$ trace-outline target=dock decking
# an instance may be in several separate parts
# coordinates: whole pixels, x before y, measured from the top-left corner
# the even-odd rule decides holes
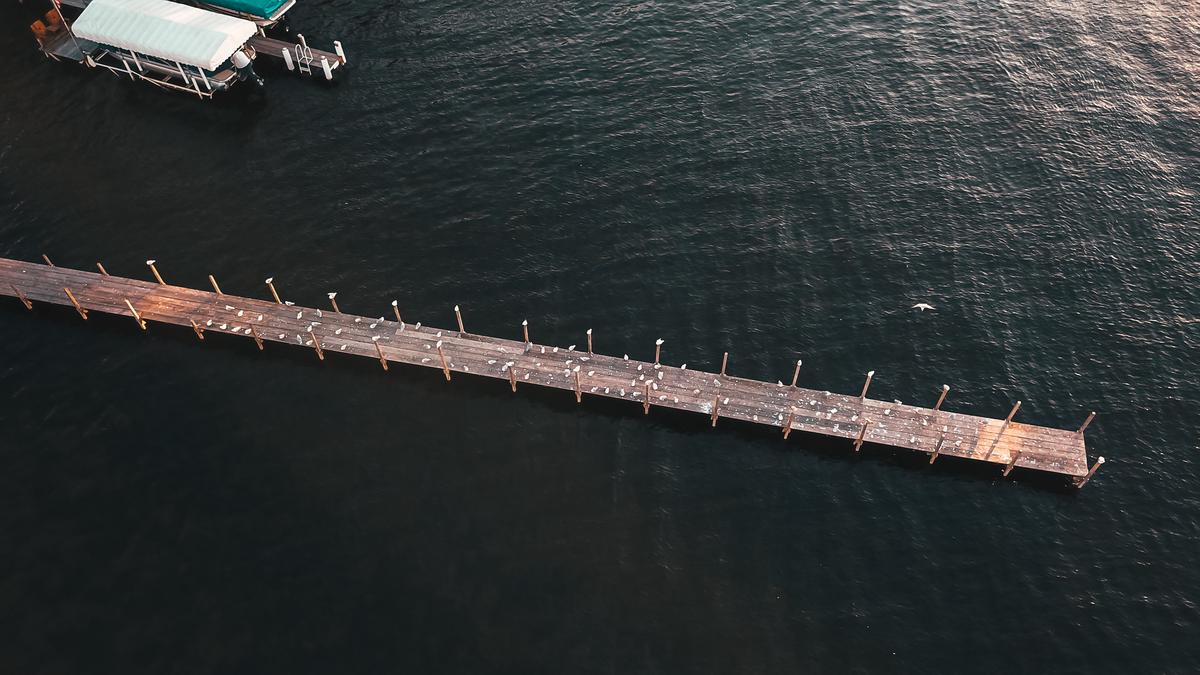
[[[514,391],[529,384],[569,391],[581,402],[586,395],[633,401],[646,413],[655,406],[704,414],[714,427],[721,417],[777,427],[786,439],[793,430],[845,439],[851,452],[868,443],[928,453],[931,463],[942,455],[992,463],[1006,475],[1015,467],[1068,476],[1082,487],[1103,460],[1088,468],[1083,430],[1065,431],[1006,420],[967,415],[935,409],[878,401],[862,396],[845,395],[624,358],[589,353],[586,337],[576,349],[477,335],[461,330],[461,315],[455,315],[460,327],[444,329],[400,321],[400,311],[391,305],[383,317],[356,316],[329,309],[318,309],[122,277],[0,258],[0,293],[36,307],[37,302],[76,307],[82,316],[91,311],[132,317],[144,329],[148,321],[192,328],[202,340],[206,331],[229,333],[257,341],[289,344],[313,350],[321,360],[335,352],[378,359],[383,367],[397,363],[440,369],[448,381],[460,374],[506,380]]]

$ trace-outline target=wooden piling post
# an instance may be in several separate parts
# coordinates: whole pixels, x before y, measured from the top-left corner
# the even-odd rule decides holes
[[[280,298],[273,284],[273,277],[270,277],[265,280],[266,285],[269,287],[271,294],[273,298],[276,303],[282,305],[283,303]]]
[[[454,305],[454,310],[458,327],[458,331],[460,335],[464,335],[466,333],[463,322],[462,316],[459,305]]]
[[[517,387],[517,382],[515,376],[514,369],[512,366],[508,366],[507,369],[511,386],[512,392],[516,393]]]
[[[662,338],[656,339],[655,361],[655,365],[660,365],[661,347],[664,342]]]
[[[859,433],[854,443],[854,452],[859,452],[865,438],[865,435],[871,423],[872,422],[864,420]]]
[[[1014,467],[1022,452],[1019,448],[1016,452],[1012,453],[1010,460],[1007,464],[1004,470],[1002,475],[1006,478]]]
[[[64,287],[64,291],[81,317],[85,320],[87,320],[87,310],[82,307],[68,287]]]
[[[324,361],[324,353],[320,343],[320,338],[312,326],[309,326],[308,331],[307,331],[312,337],[315,350],[319,360]]]
[[[25,296],[23,292],[14,285],[10,284],[10,286],[18,298],[26,308],[28,310],[32,310],[33,306],[30,300]]]
[[[403,324],[400,312],[398,308],[398,301],[394,299],[391,303],[397,322]]]
[[[440,339],[436,344],[437,351],[441,360],[446,381],[451,381],[451,372],[442,347],[442,342]]]
[[[720,372],[721,377],[726,375],[726,371],[729,355],[729,351],[725,351],[723,357]]]
[[[720,397],[717,394],[714,398],[712,409],[712,415],[711,426],[715,428],[718,418]]]
[[[110,276],[109,274],[101,262],[97,261],[96,265],[98,269],[103,276]]]
[[[1105,463],[1105,458],[1101,455],[1090,469],[1087,474],[1076,482],[1076,488],[1082,488],[1088,482],[1102,464]]]
[[[218,296],[224,295],[216,280],[212,274],[208,275],[208,279],[214,290]]]
[[[930,457],[929,464],[932,465],[936,460],[939,454],[945,439],[945,433],[943,432],[939,437],[939,439]]]
[[[528,327],[528,321],[523,319],[522,324],[522,328],[524,341],[527,346],[531,344]]]
[[[132,316],[143,331],[147,330],[147,324],[141,317],[128,298],[123,300],[131,312]]]
[[[784,440],[786,440],[790,434],[792,430],[792,425],[794,417],[794,412],[790,410],[784,423],[783,430],[782,432]]]
[[[147,260],[146,263],[155,278],[160,285],[166,285],[164,281],[155,266],[156,260]]]
[[[796,387],[798,381],[798,377],[802,363],[802,360],[797,360],[791,384],[792,387]]]
[[[576,397],[577,403],[581,403],[582,397],[581,385],[579,371],[575,369],[574,374],[575,395]]]
[[[333,308],[336,313],[341,314],[341,312],[336,301],[337,292],[331,292],[326,294],[331,302]]]
[[[46,264],[47,265],[51,267],[55,267],[54,263],[50,260],[46,254],[42,254],[42,257]]]
[[[1096,415],[1094,411],[1090,413],[1076,433],[1080,436],[1082,436],[1087,427],[1088,427]]]
[[[199,325],[193,318],[190,321],[192,328],[200,341],[204,341],[203,329]]]
[[[947,396],[950,389],[949,385],[943,384],[941,393],[933,409],[934,411],[938,411]]]
[[[873,370],[867,373],[865,382],[862,391],[860,395],[860,401],[864,401],[875,371]]]
[[[650,401],[651,391],[651,387],[650,382],[647,381],[645,384],[644,391],[645,398],[643,406],[644,408],[644,415],[648,415],[651,405]]]
[[[1021,406],[1022,402],[1018,400],[1013,407],[1003,423],[984,458],[985,461],[991,457],[1001,437],[1006,430],[1018,410]]]
[[[263,341],[258,333],[256,328],[254,324],[250,324],[251,333],[259,350],[264,352],[264,345]]]
[[[593,354],[593,331],[590,327],[586,332],[587,340],[587,347],[589,356]]]
[[[385,372],[388,371],[388,363],[381,349],[379,342],[379,336],[373,336],[372,339],[376,349],[382,367]]]

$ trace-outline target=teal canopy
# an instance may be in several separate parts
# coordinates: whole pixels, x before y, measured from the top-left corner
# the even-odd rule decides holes
[[[241,12],[264,18],[269,18],[289,0],[202,0],[208,4],[229,9],[234,11]]]

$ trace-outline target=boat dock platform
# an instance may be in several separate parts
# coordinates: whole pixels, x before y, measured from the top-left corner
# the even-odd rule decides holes
[[[714,426],[723,418],[779,428],[785,440],[793,430],[846,440],[848,452],[859,452],[865,443],[927,453],[931,464],[943,455],[992,464],[1006,476],[1015,468],[1065,476],[1081,488],[1105,460],[1101,457],[1088,469],[1084,431],[1095,415],[1091,413],[1078,430],[1063,430],[1016,422],[1019,400],[1005,419],[993,419],[942,410],[949,388],[944,385],[932,409],[867,398],[872,373],[868,373],[860,395],[846,395],[798,387],[799,361],[788,386],[727,375],[728,352],[714,373],[661,363],[661,340],[657,343],[654,363],[593,353],[591,329],[581,339],[579,348],[532,343],[527,322],[522,324],[522,340],[497,338],[468,333],[457,305],[454,310],[457,327],[448,330],[405,321],[395,300],[383,316],[366,317],[341,312],[334,292],[328,309],[295,306],[281,300],[271,279],[266,280],[270,300],[224,294],[213,276],[208,278],[214,290],[200,290],[166,284],[153,261],[147,261],[153,282],[109,275],[99,262],[98,273],[57,267],[46,257],[44,264],[0,258],[0,295],[14,297],[32,311],[39,302],[73,307],[85,321],[91,311],[130,317],[144,331],[151,321],[191,328],[200,341],[211,331],[255,340],[260,350],[270,341],[311,350],[321,360],[334,353],[377,359],[385,371],[392,363],[440,369],[447,381],[464,374],[506,381],[514,392],[528,385],[569,391],[579,403],[591,396],[631,401],[648,415],[653,407],[696,412]]]

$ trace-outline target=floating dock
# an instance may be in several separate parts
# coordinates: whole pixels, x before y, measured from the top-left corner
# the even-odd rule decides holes
[[[225,294],[211,276],[212,292],[166,284],[152,260],[147,262],[154,282],[112,276],[97,262],[98,273],[55,267],[47,257],[44,264],[0,258],[0,294],[16,298],[31,310],[39,303],[72,306],[86,321],[89,311],[128,316],[144,331],[150,321],[191,328],[201,341],[212,331],[254,340],[261,351],[268,341],[313,350],[315,359],[338,353],[377,359],[385,371],[393,363],[440,369],[447,381],[463,374],[506,381],[514,392],[527,385],[566,390],[581,404],[585,397],[603,397],[634,402],[648,415],[652,408],[667,408],[703,414],[714,427],[723,418],[779,428],[785,440],[793,430],[846,440],[848,451],[858,452],[866,443],[926,453],[931,464],[943,455],[993,464],[1006,476],[1015,468],[1062,475],[1081,488],[1105,460],[1101,457],[1088,469],[1084,432],[1094,413],[1074,432],[1014,421],[1021,402],[1016,402],[1006,419],[993,419],[942,410],[949,388],[944,386],[932,409],[867,398],[872,373],[868,373],[859,396],[796,387],[800,369],[798,361],[790,385],[734,377],[726,374],[727,352],[717,373],[661,364],[661,340],[657,343],[655,363],[593,353],[590,329],[576,348],[532,343],[525,322],[521,341],[468,333],[459,308],[455,306],[456,328],[443,329],[405,321],[395,300],[379,318],[342,313],[332,293],[329,310],[291,305],[281,301],[270,278],[266,283],[272,298],[266,300]]]

